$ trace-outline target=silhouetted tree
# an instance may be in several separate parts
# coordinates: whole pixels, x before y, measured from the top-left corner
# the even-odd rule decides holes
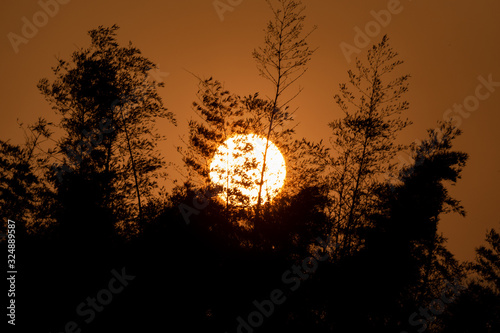
[[[210,164],[218,149],[225,145],[226,140],[238,134],[249,134],[259,132],[259,118],[268,103],[260,99],[257,94],[252,96],[242,97],[232,94],[222,86],[219,81],[210,78],[199,81],[198,101],[193,103],[193,108],[199,119],[189,121],[189,136],[185,147],[178,148],[188,169],[188,176],[187,181],[196,188],[205,191],[209,188],[214,194],[216,190],[210,176],[210,172],[220,173],[220,179],[226,179],[226,184],[222,190],[218,188],[218,193],[224,193],[225,213],[229,221],[234,220],[229,216],[236,212],[241,212],[250,206],[250,198],[241,192],[240,188],[250,188],[253,184],[247,174],[249,170],[256,168],[257,161],[249,158],[244,153],[255,148],[245,142],[238,142],[237,149],[226,158],[230,160],[243,156],[245,161],[237,168],[231,169],[226,167],[219,170],[215,169],[211,170]]]
[[[296,195],[303,189],[319,185],[317,174],[324,165],[310,162],[317,162],[320,156],[325,154],[322,144],[316,144],[303,140],[293,140],[294,128],[289,124],[293,119],[287,105],[293,98],[283,102],[283,93],[305,73],[307,64],[314,51],[309,48],[306,40],[310,33],[303,35],[304,8],[300,1],[286,0],[279,0],[276,8],[268,2],[274,16],[267,26],[264,46],[254,50],[253,55],[257,62],[260,74],[274,85],[274,97],[268,101],[261,99],[258,94],[243,97],[230,94],[219,82],[212,79],[204,80],[199,79],[198,102],[194,103],[195,110],[201,120],[191,121],[189,142],[185,143],[189,150],[180,149],[185,161],[191,172],[189,176],[193,180],[193,171],[198,177],[196,186],[206,188],[210,186],[209,163],[218,148],[222,146],[227,139],[237,134],[255,134],[266,139],[266,144],[261,165],[252,160],[242,164],[239,170],[216,170],[225,174],[229,183],[230,174],[236,175],[239,180],[238,187],[243,188],[256,185],[244,175],[249,169],[258,169],[261,179],[257,182],[258,188],[257,203],[254,210],[259,221],[249,221],[249,225],[256,233],[260,233],[257,229],[266,222],[261,221],[260,210],[264,197],[271,193],[263,193],[263,186],[268,180],[265,176],[267,156],[269,142],[273,142],[285,157],[287,168],[287,180],[279,195]],[[226,214],[231,211],[230,206],[240,205],[238,211],[248,219],[251,215],[249,200],[236,188],[225,191]],[[271,207],[270,200],[267,200],[266,207]],[[229,184],[224,188],[229,189]]]
[[[217,172],[238,187],[225,186],[225,196],[226,213],[237,206],[239,211],[246,210],[246,215],[250,214],[250,199],[237,188],[248,188],[255,185],[252,180],[248,178],[247,171],[257,169],[258,161],[251,160],[244,155],[245,151],[254,148],[245,142],[241,142],[235,156],[227,156],[230,160],[242,155],[246,158],[239,168],[232,169],[210,170],[210,163],[217,150],[224,145],[226,140],[238,134],[256,134],[264,138],[267,130],[266,119],[266,112],[272,103],[259,98],[258,94],[241,97],[231,93],[222,87],[221,83],[211,78],[199,81],[198,101],[192,104],[199,119],[189,121],[190,133],[185,147],[178,148],[182,155],[189,172],[187,179],[196,187],[204,191],[211,186],[210,172]],[[320,153],[322,148],[319,144],[313,144],[306,141],[291,141],[292,130],[282,131],[280,137],[274,141],[284,155],[287,165],[287,171],[288,185],[293,191],[283,191],[288,194],[298,193],[302,188],[316,185],[312,180],[316,174],[313,170],[319,167],[313,163],[316,154]]]
[[[387,251],[380,258],[392,258],[393,260],[383,274],[391,277],[394,294],[399,296],[399,301],[394,303],[391,313],[403,315],[401,324],[407,324],[409,315],[421,306],[425,308],[435,299],[439,299],[447,281],[454,283],[460,282],[464,277],[463,265],[459,263],[445,246],[446,240],[438,231],[439,222],[443,214],[455,212],[465,217],[465,212],[459,201],[451,197],[446,186],[448,182],[454,185],[461,177],[461,173],[468,157],[467,153],[452,151],[452,142],[462,132],[447,122],[441,122],[437,128],[428,131],[429,137],[420,143],[412,145],[410,155],[415,162],[399,171],[399,178],[402,183],[385,187],[385,194],[389,199],[386,206],[389,210],[382,210],[380,216],[385,216],[384,211],[388,213],[389,219],[376,219],[371,231],[382,228],[386,237],[380,238],[376,231],[366,243],[378,244]],[[367,252],[371,249],[367,244]]]
[[[494,229],[490,229],[486,235],[486,241],[489,246],[481,246],[476,250],[477,254],[476,263],[472,267],[479,275],[481,284],[490,289],[498,296],[500,296],[500,234]]]
[[[298,93],[287,101],[282,101],[283,93],[306,72],[308,63],[314,51],[309,48],[307,38],[313,32],[303,33],[304,12],[305,8],[300,1],[290,0],[278,0],[277,8],[273,7],[271,1],[266,0],[273,13],[273,17],[268,24],[265,37],[265,45],[253,51],[253,56],[257,62],[260,75],[270,81],[274,87],[274,96],[266,111],[267,129],[264,133],[266,140],[266,146],[264,151],[263,162],[260,172],[260,179],[256,211],[258,217],[261,206],[262,198],[262,190],[265,179],[266,164],[269,141],[276,142],[288,139],[292,129],[287,128],[287,123],[293,120],[292,113],[288,112],[288,105],[292,99],[296,97]]]
[[[463,209],[458,201],[450,197],[446,185],[456,183],[465,164],[467,154],[452,150],[451,141],[461,132],[447,123],[442,123],[437,129],[429,131],[429,138],[412,147],[411,154],[415,162],[400,171],[398,184],[382,183],[373,188],[373,195],[377,195],[377,204],[373,214],[367,215],[364,226],[358,228],[358,236],[363,240],[357,252],[351,255],[338,258],[332,262],[324,263],[315,282],[294,307],[294,318],[299,318],[290,325],[302,324],[306,317],[309,324],[317,323],[325,331],[350,332],[355,331],[409,331],[409,317],[421,307],[426,309],[435,298],[439,300],[448,280],[451,284],[464,278],[463,267],[446,248],[444,237],[438,233],[438,224],[442,214],[453,211],[463,213]]]
[[[142,206],[150,199],[157,185],[157,178],[165,164],[156,150],[158,140],[163,138],[153,130],[156,119],[163,118],[174,122],[173,115],[164,108],[156,89],[164,84],[148,77],[149,71],[158,68],[152,62],[143,56],[139,50],[130,44],[124,47],[119,46],[116,37],[117,25],[108,28],[102,27],[90,31],[91,47],[74,52],[70,61],[58,60],[57,66],[53,68],[56,79],[51,84],[48,79],[41,79],[37,87],[62,117],[60,126],[64,131],[64,135],[57,144],[58,154],[64,162],[63,173],[65,182],[58,184],[61,188],[74,188],[68,181],[76,176],[91,182],[93,178],[101,184],[95,189],[100,192],[99,204],[110,209],[119,222],[118,227],[123,231],[136,232],[138,227],[137,221],[141,219]],[[59,171],[58,178],[62,178]]]
[[[396,134],[410,123],[406,120],[401,119],[399,115],[409,107],[408,103],[401,98],[408,88],[407,83],[409,75],[396,77],[393,72],[395,68],[403,63],[389,45],[388,37],[384,36],[381,42],[373,46],[368,52],[367,63],[356,60],[356,71],[348,70],[349,84],[340,84],[340,94],[335,96],[335,100],[344,114],[343,118],[331,122],[333,153],[331,160],[331,170],[329,174],[331,181],[331,189],[334,193],[330,210],[332,229],[336,241],[343,244],[343,251],[353,253],[359,248],[362,242],[358,234],[358,229],[367,223],[366,217],[376,211],[377,199],[373,191],[380,181],[380,176],[396,167],[391,160],[402,147],[395,144]]]
[[[42,118],[35,123],[27,127],[29,133],[25,133],[25,143],[21,145],[16,145],[0,140],[0,208],[3,225],[9,219],[16,221],[19,234],[22,228],[29,232],[42,231],[51,224],[53,218],[50,211],[54,206],[54,193],[49,185],[45,168],[48,162],[48,157],[43,151],[39,151],[39,145],[53,134],[47,129],[50,124]]]
[[[439,333],[458,332],[491,333],[500,331],[500,234],[494,229],[487,231],[486,238],[487,246],[481,246],[476,249],[476,262],[468,264],[472,272],[476,273],[471,279],[466,290],[462,291],[459,297],[452,303],[444,314],[438,318],[434,331]]]

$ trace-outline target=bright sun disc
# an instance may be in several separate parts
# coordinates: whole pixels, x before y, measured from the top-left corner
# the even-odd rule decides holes
[[[210,164],[210,177],[213,183],[222,187],[223,191],[218,196],[225,202],[228,198],[230,203],[239,205],[243,204],[242,197],[251,205],[257,204],[258,198],[259,187],[266,143],[266,139],[253,134],[247,135],[236,135],[228,139],[222,144],[218,148]],[[285,161],[280,151],[271,141],[269,141],[266,159],[266,168],[264,176],[264,182],[261,193],[261,203],[264,203],[278,194],[284,183],[286,175],[286,170]]]

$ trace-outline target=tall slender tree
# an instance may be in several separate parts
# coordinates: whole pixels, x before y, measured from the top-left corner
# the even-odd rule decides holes
[[[296,97],[298,93],[287,100],[283,101],[284,92],[306,72],[308,63],[314,52],[308,45],[307,39],[314,29],[308,33],[303,33],[305,16],[303,13],[305,8],[300,1],[292,0],[278,0],[275,7],[270,0],[266,0],[273,14],[273,18],[269,22],[265,32],[265,39],[264,46],[254,50],[253,56],[257,63],[260,75],[271,82],[274,88],[274,95],[271,100],[270,108],[266,109],[268,125],[265,133],[266,143],[260,175],[258,198],[256,208],[257,216],[259,213],[263,195],[262,191],[265,178],[267,155],[270,140],[279,140],[291,133],[286,128],[286,123],[292,120],[293,112],[288,112],[288,105],[292,99]]]
[[[377,201],[374,191],[381,175],[395,169],[396,164],[391,160],[403,147],[395,143],[396,134],[411,123],[401,118],[400,114],[410,106],[402,97],[408,89],[408,82],[409,75],[395,76],[393,71],[403,63],[389,45],[389,38],[385,35],[379,44],[374,45],[368,52],[366,65],[359,58],[356,62],[356,71],[348,70],[349,84],[340,84],[340,93],[335,96],[335,100],[344,114],[343,118],[334,121],[329,124],[333,135],[330,140],[332,144],[331,168],[329,174],[333,194],[330,210],[334,240],[342,244],[341,250],[348,252],[355,251],[361,243],[356,230],[366,223],[366,217],[375,210]]]

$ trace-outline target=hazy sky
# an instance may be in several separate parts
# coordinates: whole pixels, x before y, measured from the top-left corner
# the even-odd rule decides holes
[[[369,27],[368,40],[378,41],[386,32],[391,39],[391,44],[405,62],[399,69],[399,74],[411,74],[410,89],[406,99],[412,104],[407,116],[415,123],[400,135],[401,143],[425,137],[427,128],[434,128],[437,121],[457,112],[447,110],[465,102],[471,113],[464,108],[457,123],[464,132],[453,147],[471,154],[461,182],[450,191],[464,204],[468,214],[466,218],[451,214],[443,219],[440,229],[449,240],[449,248],[461,259],[473,259],[475,247],[482,243],[487,229],[500,226],[498,189],[500,185],[500,130],[500,83],[479,87],[481,76],[486,81],[500,82],[500,3],[496,0],[462,1],[441,0],[367,1],[346,1],[306,0],[306,28],[317,24],[318,30],[310,37],[310,44],[319,48],[310,63],[309,70],[299,84],[305,89],[292,106],[297,107],[298,135],[314,140],[327,139],[330,134],[327,124],[341,115],[333,99],[339,84],[347,79],[346,71],[354,64],[348,62],[340,46],[343,42],[356,47],[356,27],[363,31]],[[0,104],[1,139],[21,144],[23,136],[16,119],[26,123],[34,122],[40,115],[52,120],[58,119],[35,87],[41,77],[52,79],[51,67],[56,64],[56,56],[65,59],[78,47],[87,47],[91,41],[86,32],[100,25],[119,24],[119,40],[124,43],[131,41],[150,59],[158,64],[163,72],[168,72],[161,94],[167,107],[177,116],[179,127],[166,126],[162,129],[170,140],[162,147],[168,160],[179,161],[173,146],[180,143],[178,136],[187,133],[186,121],[195,115],[191,109],[198,83],[185,69],[204,77],[213,76],[224,83],[231,92],[246,95],[259,92],[264,96],[272,94],[270,83],[259,77],[250,52],[263,43],[263,29],[271,15],[264,0],[220,0],[224,4],[232,3],[231,8],[220,16],[215,9],[213,0],[167,1],[150,0],[140,1],[59,0],[64,4],[46,6],[51,15],[40,13],[43,6],[35,1],[3,0],[0,4],[1,57]],[[374,14],[389,10],[390,17],[381,15],[383,26],[375,21]],[[358,48],[364,57],[367,47],[358,42]],[[30,30],[29,25],[35,21],[37,31]]]

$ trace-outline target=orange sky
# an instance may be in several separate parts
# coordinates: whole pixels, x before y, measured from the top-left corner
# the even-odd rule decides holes
[[[250,52],[263,42],[263,29],[270,16],[265,0],[219,0],[223,3],[238,4],[223,14],[223,22],[214,8],[213,0],[167,1],[150,0],[140,1],[61,0],[60,8],[48,7],[53,17],[41,15],[42,6],[35,1],[19,1],[5,0],[0,3],[0,30],[4,36],[1,40],[0,123],[1,139],[10,139],[15,143],[22,143],[22,132],[17,126],[17,119],[28,124],[40,116],[53,120],[58,119],[35,87],[41,77],[52,78],[50,68],[56,63],[55,55],[65,59],[78,47],[88,47],[90,40],[86,32],[100,25],[119,24],[119,39],[124,43],[131,41],[150,59],[160,65],[161,71],[170,73],[164,80],[166,85],[160,92],[168,109],[175,113],[179,123],[177,129],[169,125],[161,128],[170,139],[162,148],[168,160],[179,162],[179,158],[172,147],[180,142],[177,136],[187,134],[187,120],[193,116],[191,105],[197,88],[196,81],[185,69],[202,76],[213,76],[225,83],[227,89],[237,94],[249,94],[259,91],[263,96],[272,94],[269,83],[259,76]],[[454,104],[462,104],[467,97],[475,94],[479,75],[500,83],[500,2],[495,0],[463,1],[442,0],[438,1],[420,0],[389,1],[305,0],[308,27],[318,25],[319,29],[311,36],[310,44],[319,48],[300,84],[305,90],[293,103],[297,107],[298,135],[314,140],[327,139],[330,135],[327,123],[341,115],[333,99],[339,83],[346,81],[346,71],[351,68],[340,48],[342,41],[354,46],[355,26],[364,30],[366,25],[374,29],[372,11],[392,10],[390,22],[373,33],[372,41],[378,41],[386,32],[391,39],[391,44],[405,62],[399,72],[412,74],[408,96],[411,106],[408,116],[415,123],[399,136],[405,144],[425,136],[425,129],[433,127]],[[461,121],[460,127],[465,133],[456,141],[455,148],[470,153],[470,158],[462,179],[451,191],[465,206],[469,216],[449,215],[443,219],[440,229],[449,240],[449,247],[458,259],[473,259],[475,247],[482,243],[487,229],[500,226],[498,189],[500,185],[499,123],[500,87],[492,87],[495,91],[479,90],[484,97],[488,91],[489,96],[480,101],[477,109]],[[9,32],[22,36],[23,18],[33,23],[33,15],[41,27],[19,45],[17,52],[9,40]]]

